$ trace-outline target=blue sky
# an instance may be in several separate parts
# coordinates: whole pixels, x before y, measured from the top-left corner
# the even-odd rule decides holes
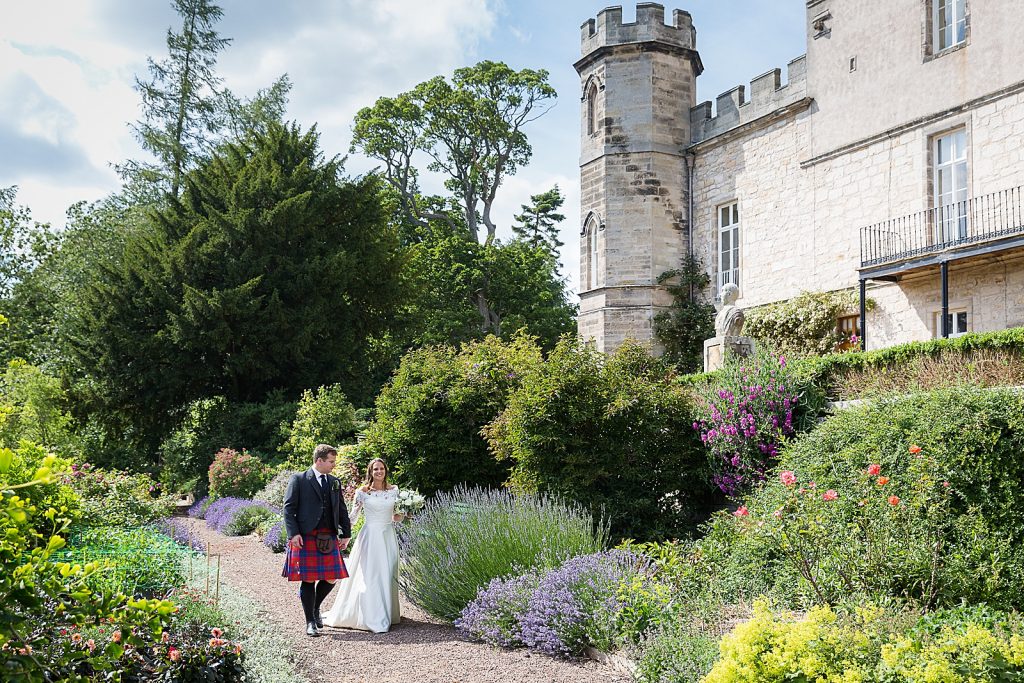
[[[218,72],[237,95],[250,95],[286,72],[294,84],[287,116],[307,127],[317,122],[326,154],[347,154],[353,113],[383,95],[394,95],[426,79],[484,59],[504,61],[515,68],[546,68],[559,95],[557,106],[526,129],[535,150],[531,164],[506,181],[494,212],[506,235],[514,213],[530,196],[558,184],[566,196],[562,262],[574,288],[578,266],[579,81],[571,64],[579,58],[580,25],[607,5],[585,0],[256,0],[222,0],[221,35],[235,40],[219,58]],[[179,24],[167,0],[0,0],[0,187],[19,185],[19,202],[30,207],[36,220],[62,225],[67,207],[78,200],[97,200],[118,187],[111,164],[142,155],[127,125],[139,117],[139,98],[133,87],[135,74],[145,76],[145,57],[163,58],[166,29]],[[781,67],[805,51],[805,0],[689,0],[685,4],[664,2],[668,18],[675,7],[692,13],[705,72],[697,81],[698,101],[707,100],[774,67]],[[372,161],[351,154],[345,167],[352,175],[373,169]],[[624,21],[633,20],[636,4],[623,4]]]

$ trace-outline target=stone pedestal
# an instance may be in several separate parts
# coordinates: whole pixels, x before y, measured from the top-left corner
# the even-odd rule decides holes
[[[704,342],[704,371],[708,372],[721,368],[726,358],[731,356],[743,358],[751,356],[755,353],[756,347],[753,338],[742,336],[721,336],[708,339]]]

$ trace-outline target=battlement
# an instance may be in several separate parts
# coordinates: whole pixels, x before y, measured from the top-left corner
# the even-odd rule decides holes
[[[665,10],[663,5],[652,2],[644,2],[636,4],[636,21],[631,23],[622,23],[622,6],[607,7],[599,12],[596,19],[590,19],[583,23],[581,29],[581,52],[584,57],[594,51],[605,46],[650,42],[658,42],[692,50],[696,50],[696,34],[690,13],[680,10],[672,10],[672,24],[665,24]]]
[[[714,115],[712,115],[712,102],[706,101],[690,109],[691,139],[694,144],[712,138],[748,122],[805,99],[807,91],[806,55],[802,55],[787,64],[787,85],[781,85],[781,69],[775,68],[753,79],[750,84],[750,101],[745,99],[746,87],[740,85],[718,96],[716,101]]]

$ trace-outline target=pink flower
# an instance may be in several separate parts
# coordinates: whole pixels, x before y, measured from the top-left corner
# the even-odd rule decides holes
[[[161,643],[165,643],[169,642],[169,633],[166,631],[164,631],[161,636]]]
[[[950,487],[950,482],[947,481],[943,481],[942,483],[943,487],[948,488]]]
[[[829,489],[823,494],[822,499],[825,501],[832,501],[837,499],[838,495],[835,490]]]
[[[807,483],[807,487],[811,489],[813,489],[816,487],[816,483],[812,481]]]
[[[120,642],[122,638],[122,634],[119,630],[112,633],[111,640],[116,643]]]
[[[168,651],[168,655],[170,660],[175,662],[179,661],[181,657],[180,653],[178,649],[172,646]]]
[[[796,483],[797,479],[793,471],[782,471],[779,476],[782,484],[788,487],[792,486]]]
[[[772,515],[778,519],[781,519],[783,516],[783,508],[778,508]]]
[[[215,627],[211,629],[211,634],[212,634],[214,638],[219,638],[221,637],[223,633],[222,629]]]
[[[894,495],[891,495],[888,499],[888,503],[892,506],[898,506],[900,502],[900,498]]]
[[[742,517],[749,516],[749,509],[744,505],[738,508],[733,514],[737,517]]]
[[[95,648],[95,643],[94,639],[90,639],[86,641],[86,646],[91,653]]]
[[[873,476],[878,476],[880,473],[880,464],[875,463],[869,465],[867,469],[868,475]]]

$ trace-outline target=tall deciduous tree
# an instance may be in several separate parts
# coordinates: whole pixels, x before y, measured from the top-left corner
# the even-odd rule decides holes
[[[136,88],[142,95],[143,119],[133,127],[143,147],[157,158],[158,164],[131,161],[119,168],[127,179],[134,177],[157,182],[174,197],[178,196],[183,177],[201,154],[210,136],[220,130],[223,124],[218,103],[218,89],[222,80],[215,73],[217,54],[230,43],[230,39],[220,37],[214,27],[223,15],[221,8],[208,0],[172,0],[172,5],[182,20],[180,33],[168,28],[167,39],[168,57],[160,62],[148,58],[150,78],[147,82],[136,78]]]
[[[548,110],[556,96],[545,70],[514,70],[501,62],[483,61],[476,65],[456,70],[451,81],[439,76],[416,86],[413,90],[391,98],[385,97],[356,114],[352,147],[383,163],[385,180],[398,192],[401,213],[409,223],[425,228],[433,221],[446,225],[454,233],[487,246],[495,241],[497,227],[492,218],[492,208],[502,181],[530,159],[533,151],[522,128]],[[415,156],[426,155],[428,170],[442,174],[449,194],[443,202],[422,195],[419,183],[420,172]],[[481,332],[498,332],[501,322],[489,299],[486,277],[483,285],[471,295],[479,316]]]
[[[514,233],[520,238],[533,247],[543,247],[551,254],[557,257],[558,250],[563,244],[558,238],[558,232],[557,225],[566,218],[558,212],[564,203],[564,198],[556,184],[552,189],[542,193],[530,196],[530,205],[521,205],[522,212],[514,217],[515,223],[512,227]]]
[[[182,196],[154,215],[150,225],[131,238],[121,268],[89,289],[81,314],[75,355],[89,379],[95,406],[113,420],[126,419],[152,442],[170,426],[174,410],[199,397],[221,395],[232,401],[257,401],[276,389],[295,396],[307,387],[339,382],[357,399],[367,397],[368,338],[384,329],[397,297],[397,238],[380,211],[379,181],[374,175],[352,183],[340,180],[340,161],[321,158],[316,131],[302,133],[297,127],[271,123],[265,135],[252,135],[245,143],[227,144],[187,176]]]

